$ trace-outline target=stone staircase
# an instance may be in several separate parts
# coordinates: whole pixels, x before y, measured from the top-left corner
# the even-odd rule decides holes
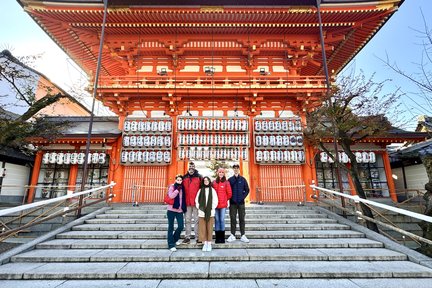
[[[167,224],[165,207],[161,205],[146,205],[141,207],[117,206],[63,233],[58,234],[55,239],[38,244],[35,249],[11,257],[10,262],[0,266],[0,287],[150,287],[316,287],[381,287],[432,287],[432,263],[432,259],[424,257],[424,265],[420,265],[410,253],[403,253],[388,249],[386,242],[370,239],[368,232],[360,232],[352,229],[356,224],[351,225],[337,216],[312,206],[276,205],[251,206],[247,208],[246,227],[250,243],[246,244],[239,241],[223,244],[213,244],[213,252],[202,252],[197,244],[181,245],[176,253],[167,250],[166,235]],[[229,227],[229,218],[225,226]]]

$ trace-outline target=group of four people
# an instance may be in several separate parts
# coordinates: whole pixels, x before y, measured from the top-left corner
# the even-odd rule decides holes
[[[203,244],[202,251],[212,251],[213,226],[214,224],[215,238],[215,243],[225,243],[225,212],[229,206],[230,222],[230,230],[231,234],[226,241],[231,242],[236,241],[237,214],[238,216],[242,242],[248,243],[249,241],[245,234],[245,199],[249,192],[249,187],[245,178],[240,175],[240,168],[238,164],[233,164],[234,175],[226,180],[225,169],[219,168],[217,172],[217,178],[212,182],[208,176],[202,177],[195,168],[194,163],[190,161],[188,171],[185,175],[176,175],[174,184],[170,185],[168,191],[168,197],[174,199],[174,203],[167,206],[168,229],[167,241],[169,249],[174,252],[177,245],[190,243],[192,232],[192,223],[193,225],[196,242]],[[184,240],[180,242],[180,236],[184,226],[184,215],[186,219],[186,228]],[[178,228],[174,231],[174,225],[176,219]]]

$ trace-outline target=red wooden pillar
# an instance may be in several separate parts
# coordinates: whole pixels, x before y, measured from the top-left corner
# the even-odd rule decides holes
[[[112,178],[113,180],[116,184],[113,189],[113,192],[116,196],[111,200],[114,202],[120,202],[122,198],[123,188],[124,167],[121,163],[121,153],[122,141],[122,137],[118,137],[117,142],[113,145],[112,152],[112,157],[110,160],[110,166],[109,164],[110,173],[112,173]]]
[[[30,186],[31,186],[28,191],[27,199],[27,203],[31,203],[34,201],[35,193],[35,186],[37,185],[42,161],[43,151],[38,151],[36,154],[35,161],[34,165],[30,182]]]
[[[70,188],[69,186],[67,189],[67,190],[71,190],[75,192],[76,188],[76,182],[78,174],[78,164],[75,164],[70,166],[69,177],[68,184],[66,185],[71,186]],[[73,186],[75,187],[73,188],[71,188]]]
[[[391,169],[389,157],[387,151],[384,151],[382,155],[383,162],[386,176],[388,186],[391,199],[395,202],[397,202],[397,198],[394,181],[392,175],[392,171]]]

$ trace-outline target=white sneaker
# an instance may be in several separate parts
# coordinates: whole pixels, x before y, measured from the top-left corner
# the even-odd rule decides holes
[[[203,246],[202,251],[205,252],[209,250],[207,250],[208,244],[205,242]]]
[[[177,246],[182,244],[182,240],[178,240],[176,243],[176,247]]]
[[[176,247],[173,247],[169,249],[170,251],[175,252],[177,251]]]
[[[207,248],[208,249],[205,251],[210,252],[212,251],[212,247],[211,243],[208,243]]]
[[[236,239],[236,237],[232,234],[231,234],[226,241],[229,242],[234,242]]]
[[[245,243],[249,243],[250,242],[248,238],[247,239],[246,235],[242,235],[240,239],[240,241],[244,242]]]

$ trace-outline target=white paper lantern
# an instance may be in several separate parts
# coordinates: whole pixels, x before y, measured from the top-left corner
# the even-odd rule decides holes
[[[124,147],[128,147],[130,144],[130,137],[126,135],[124,135],[123,138],[123,145]]]
[[[267,120],[263,120],[261,126],[262,131],[268,131],[268,124]]]
[[[261,131],[262,129],[261,122],[260,120],[256,120],[255,123],[255,131]]]
[[[327,153],[325,152],[321,152],[320,155],[320,160],[323,164],[324,163],[328,162],[328,158],[329,158]]]
[[[295,131],[299,132],[302,131],[302,125],[301,120],[296,120],[295,125]]]
[[[295,126],[293,121],[290,120],[288,123],[288,130],[292,132],[293,131],[295,130]]]
[[[276,146],[281,147],[283,144],[283,139],[281,135],[277,135],[276,138]]]
[[[362,162],[365,163],[369,163],[369,153],[367,152],[362,152]]]
[[[304,151],[300,150],[298,151],[297,152],[297,157],[299,162],[304,163],[305,159],[305,155]]]
[[[290,145],[292,146],[296,146],[297,144],[297,137],[293,135],[291,135],[290,138]]]
[[[138,131],[143,132],[145,131],[145,123],[143,121],[139,121],[138,124]]]
[[[303,146],[304,142],[303,140],[303,136],[297,136],[296,138],[297,146]]]
[[[165,131],[170,132],[172,128],[172,126],[171,121],[167,121],[165,124]]]
[[[71,154],[71,164],[75,165],[76,164],[78,163],[78,153],[74,152],[72,153]]]
[[[169,151],[165,151],[164,153],[164,157],[162,158],[164,158],[164,162],[166,163],[170,163],[171,161],[171,155]]]
[[[50,153],[49,152],[45,152],[47,153],[44,153],[42,160],[43,165],[44,164],[48,164],[49,162],[50,157]]]
[[[146,121],[145,124],[145,131],[147,132],[151,131],[151,122],[150,121]]]
[[[158,121],[152,121],[151,124],[151,131],[155,132],[158,131]]]
[[[130,131],[134,132],[138,130],[138,123],[135,121],[131,121],[130,124]]]
[[[79,152],[81,153],[78,153],[77,159],[77,163],[80,165],[82,165],[84,163],[85,159],[85,154],[83,152]]]
[[[130,135],[129,144],[131,147],[135,147],[137,145],[137,141],[135,140],[137,140],[135,135],[131,136]]]
[[[145,137],[144,135],[143,142],[143,146],[146,147],[150,147],[150,136],[146,135]]]
[[[289,131],[288,121],[284,120],[283,120],[281,124],[283,132],[284,131]]]
[[[185,126],[185,122],[183,118],[180,118],[178,121],[178,130],[182,131],[183,129],[184,131]]]
[[[149,161],[150,163],[154,163],[156,160],[156,155],[155,151],[150,151],[149,154]]]
[[[246,120],[242,120],[241,123],[241,130],[243,131],[247,131],[248,129],[248,121]]]
[[[148,151],[144,151],[143,154],[143,161],[144,163],[148,163],[149,161],[149,153]]]
[[[64,158],[64,154],[63,152],[59,152],[57,155],[56,159],[56,163],[60,165],[63,164]]]
[[[163,161],[163,152],[161,151],[157,151],[156,154],[156,160],[159,164],[160,163]]]
[[[137,163],[141,163],[143,159],[143,152],[141,151],[137,151],[136,154],[136,161]]]
[[[131,125],[130,126],[130,121],[126,120],[125,119],[124,124],[123,130],[126,132],[130,131]]]
[[[64,154],[64,164],[70,164],[71,162],[71,154],[72,153],[68,152]]]
[[[57,159],[57,153],[55,152],[51,152],[49,156],[49,163],[52,164],[56,163]]]
[[[101,152],[100,154],[99,152],[99,157],[98,157],[99,159],[98,160],[99,164],[105,164],[106,160],[106,153]]]
[[[239,131],[241,130],[241,121],[238,119],[237,118],[234,122],[234,130]]]
[[[257,152],[256,150],[256,160],[257,162],[261,162],[263,159],[263,155],[262,151],[258,150]]]
[[[376,156],[375,152],[371,151],[370,153],[369,151],[369,162],[371,163],[375,163],[376,161]]]
[[[136,143],[138,147],[143,147],[144,143],[143,138],[144,137],[140,135],[136,137]]]
[[[266,163],[267,162],[270,160],[270,152],[268,150],[264,150],[266,151],[263,151],[263,159]]]
[[[91,161],[94,165],[95,164],[99,163],[99,153],[97,152],[95,152],[91,154]]]
[[[292,150],[290,151],[291,161],[294,162],[298,162],[298,155],[296,150]]]
[[[158,131],[161,132],[165,131],[165,122],[163,121],[159,121],[157,122],[158,124]]]
[[[184,148],[180,148],[179,153],[179,158],[180,160],[184,160],[186,152],[185,154],[185,152]]]
[[[354,153],[356,157],[356,162],[358,163],[362,163],[362,153],[360,152],[356,152]]]
[[[226,129],[227,131],[227,120],[223,119],[222,121],[221,119],[221,130],[225,131]]]
[[[283,153],[283,159],[285,162],[289,162],[291,161],[290,152],[289,150],[284,150]]]
[[[280,150],[279,149],[276,153],[276,158],[278,162],[284,161],[283,160],[283,152]]]
[[[136,158],[136,152],[134,151],[130,151],[128,157],[128,161],[132,163],[134,163]]]
[[[170,147],[171,145],[171,136],[165,136],[164,139],[164,144],[166,147]]]
[[[122,163],[126,163],[128,160],[128,153],[129,155],[128,151],[122,151],[121,156],[121,161]]]
[[[265,146],[269,146],[269,137],[267,135],[263,135],[265,136],[262,136],[262,145]]]

